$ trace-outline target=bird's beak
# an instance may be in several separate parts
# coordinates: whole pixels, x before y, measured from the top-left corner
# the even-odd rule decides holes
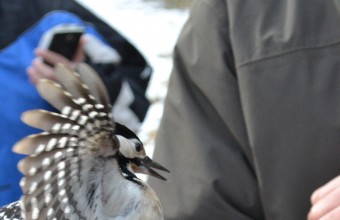
[[[133,168],[134,172],[139,173],[141,173],[153,176],[154,177],[164,180],[166,180],[166,179],[154,170],[155,169],[161,170],[166,172],[170,172],[170,171],[161,165],[159,163],[155,162],[148,157],[146,155],[146,157],[142,159],[140,158],[136,158],[132,161],[135,166],[133,166]],[[153,167],[154,169],[152,169]]]

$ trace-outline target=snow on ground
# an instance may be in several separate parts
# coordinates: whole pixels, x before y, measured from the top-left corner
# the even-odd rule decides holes
[[[133,43],[146,58],[151,65],[154,71],[147,93],[147,95],[152,103],[140,132],[139,136],[144,143],[148,155],[152,155],[154,147],[154,140],[163,110],[163,103],[167,89],[167,84],[172,65],[171,54],[181,29],[185,22],[188,16],[188,10],[170,9],[165,9],[160,2],[155,1],[131,0],[77,0],[90,10],[94,12],[97,16],[120,32],[124,36]]]

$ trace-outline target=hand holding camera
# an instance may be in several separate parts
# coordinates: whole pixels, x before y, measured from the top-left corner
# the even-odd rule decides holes
[[[52,29],[43,36],[39,45],[35,52],[37,57],[32,62],[31,66],[27,68],[27,72],[31,82],[34,84],[40,79],[46,78],[49,79],[56,80],[54,73],[53,66],[58,63],[62,63],[63,64],[71,69],[74,69],[76,64],[84,59],[84,52],[83,50],[84,40],[82,36],[84,29],[83,27],[72,25],[64,25],[62,26],[58,26]]]

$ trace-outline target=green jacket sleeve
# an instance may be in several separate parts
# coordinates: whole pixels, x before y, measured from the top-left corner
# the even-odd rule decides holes
[[[171,171],[168,184],[151,181],[164,207],[166,219],[241,219],[296,220],[306,219],[310,206],[310,196],[314,190],[339,174],[340,168],[340,30],[340,16],[339,0],[329,1],[312,0],[306,1],[248,0],[195,0],[191,16],[180,37],[174,53],[174,65],[163,117],[156,144],[155,159],[168,167]]]
[[[262,219],[260,202],[250,154],[239,97],[238,85],[230,42],[226,6],[222,1],[194,1],[192,13],[181,34],[174,52],[174,67],[170,81],[163,119],[160,127],[156,146],[155,159],[171,169],[168,182],[164,183],[150,180],[152,186],[160,197],[164,209],[165,219],[236,219],[241,220]]]

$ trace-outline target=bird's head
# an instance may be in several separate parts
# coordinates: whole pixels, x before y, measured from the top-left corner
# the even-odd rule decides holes
[[[119,163],[123,173],[130,175],[134,173],[140,173],[150,175],[163,180],[167,180],[153,169],[156,169],[168,172],[170,171],[164,167],[147,156],[143,145],[135,133],[123,125],[116,123],[116,137],[119,143],[119,153],[118,157]],[[136,177],[133,175],[134,178],[138,178]]]

